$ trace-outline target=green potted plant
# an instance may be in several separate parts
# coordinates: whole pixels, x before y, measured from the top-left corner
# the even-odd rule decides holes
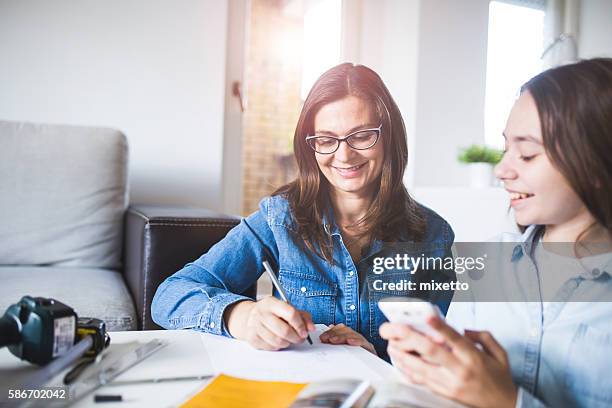
[[[500,150],[481,145],[474,144],[466,148],[462,149],[458,157],[459,162],[469,165],[470,177],[470,186],[477,188],[482,188],[491,186],[494,180],[493,173],[493,166],[501,160],[503,152]]]

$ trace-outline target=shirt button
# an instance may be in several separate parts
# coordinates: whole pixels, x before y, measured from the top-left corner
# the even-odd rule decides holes
[[[352,271],[350,271],[349,274],[350,277],[354,276],[354,272]]]
[[[213,329],[214,329],[215,325],[214,321],[213,323],[212,321],[209,325],[210,328]]]
[[[596,268],[592,270],[592,276],[596,278],[600,276],[601,275],[601,271],[597,268]]]
[[[538,335],[538,331],[539,332],[537,327],[533,327],[530,332],[531,337],[535,337]]]
[[[349,306],[350,310],[355,310],[356,308],[357,307],[353,304]]]
[[[300,290],[303,294],[304,293],[307,291],[307,288],[305,287],[301,287]]]

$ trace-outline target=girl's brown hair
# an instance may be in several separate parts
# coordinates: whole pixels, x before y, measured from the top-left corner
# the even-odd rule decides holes
[[[598,223],[612,235],[612,58],[595,58],[550,69],[536,76],[523,85],[521,92],[528,91],[535,101],[539,114],[544,147],[552,163],[562,174]]]
[[[384,162],[373,202],[365,216],[355,224],[361,236],[367,236],[371,243],[374,238],[386,241],[396,241],[402,234],[406,234],[412,240],[421,241],[425,232],[425,221],[422,212],[404,187],[403,178],[408,159],[408,151],[405,127],[399,109],[379,76],[374,71],[364,66],[345,63],[332,68],[324,73],[316,82],[305,100],[294,134],[294,154],[297,162],[298,174],[295,180],[280,188],[274,194],[284,195],[288,200],[293,213],[298,233],[307,247],[329,262],[333,264],[333,240],[323,225],[323,216],[330,216],[329,184],[317,165],[314,152],[306,142],[305,137],[314,133],[314,118],[318,111],[325,105],[349,96],[356,96],[373,105],[382,125],[381,137],[384,141]]]

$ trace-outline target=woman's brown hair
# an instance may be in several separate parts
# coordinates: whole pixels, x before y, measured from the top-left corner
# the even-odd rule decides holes
[[[408,151],[405,127],[399,109],[379,76],[372,70],[364,66],[345,63],[334,67],[324,73],[313,86],[305,101],[295,130],[293,143],[298,172],[296,179],[279,189],[273,194],[282,194],[288,199],[294,218],[298,233],[308,248],[329,262],[333,264],[333,241],[323,224],[323,216],[330,216],[329,184],[317,165],[315,153],[306,142],[305,137],[314,133],[314,117],[323,105],[354,95],[373,105],[382,124],[381,137],[384,141],[384,162],[374,199],[366,215],[355,224],[361,236],[366,236],[371,241],[376,238],[385,241],[394,241],[404,234],[416,242],[422,240],[425,232],[425,221],[422,212],[404,187],[403,178],[408,159]]]
[[[529,92],[535,101],[540,118],[544,148],[552,163],[562,174],[598,223],[612,235],[612,58],[595,58],[550,69],[536,76],[523,85],[521,92]]]

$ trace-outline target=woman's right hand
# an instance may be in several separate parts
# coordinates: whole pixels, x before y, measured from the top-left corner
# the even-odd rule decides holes
[[[309,331],[315,331],[311,316],[308,312],[298,310],[289,304],[274,297],[270,296],[257,301],[242,301],[228,307],[225,312],[227,328],[231,335],[238,339],[245,340],[255,348],[265,350],[278,350],[286,348],[293,344],[302,343],[306,338]]]

